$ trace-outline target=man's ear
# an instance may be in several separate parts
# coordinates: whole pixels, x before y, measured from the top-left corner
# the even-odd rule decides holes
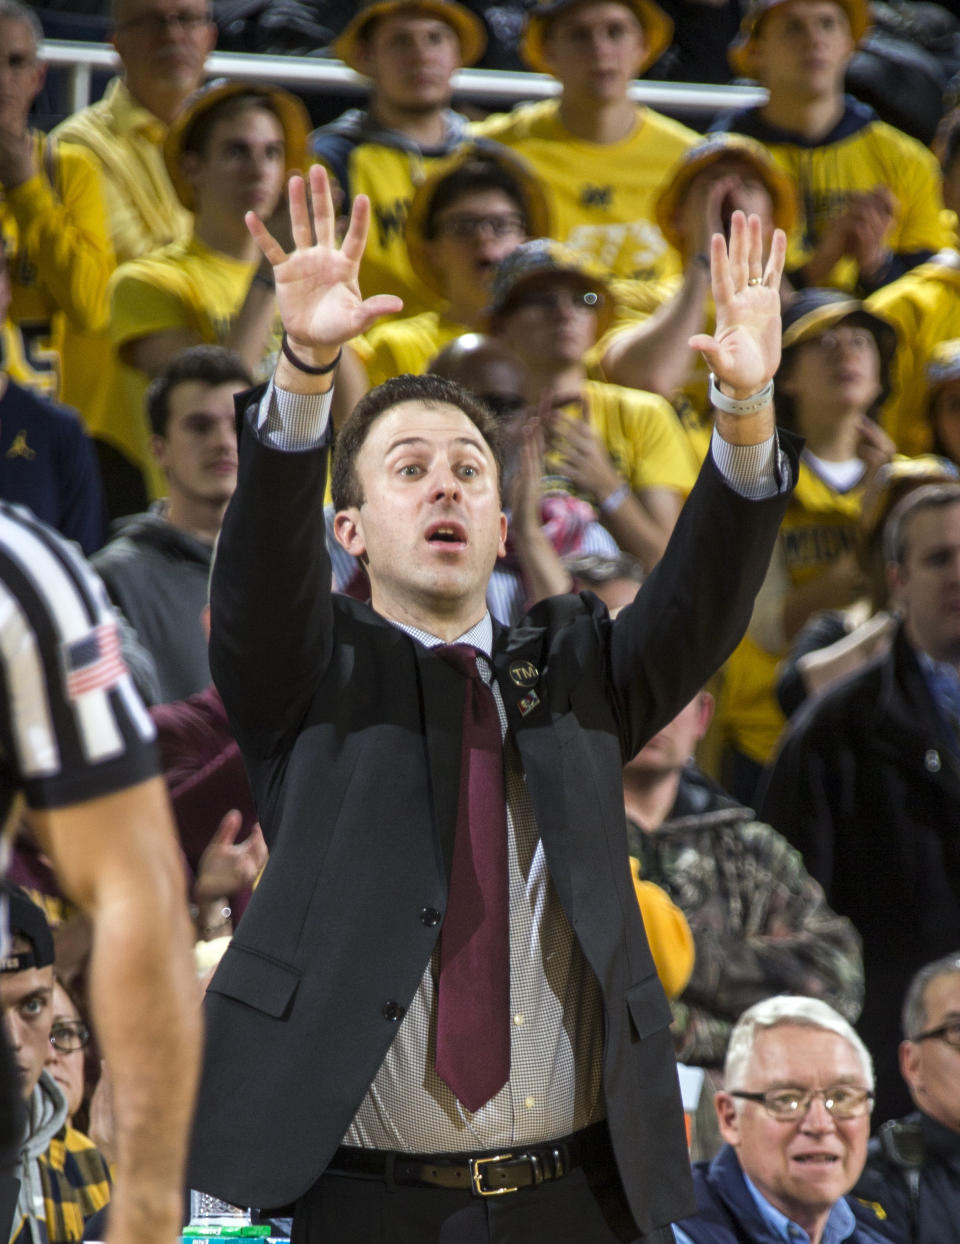
[[[358,558],[363,558],[366,552],[366,546],[362,535],[359,509],[355,506],[335,513],[333,527],[335,538],[347,552]]]
[[[720,1133],[725,1142],[734,1147],[739,1146],[741,1137],[740,1132],[738,1105],[736,1099],[724,1091],[718,1091],[715,1096],[714,1102]]]
[[[167,438],[157,434],[152,434],[150,440],[151,452],[158,466],[163,468],[166,463]]]
[[[506,557],[506,543],[508,528],[508,521],[505,515],[501,511],[500,518],[500,535],[497,555],[498,559]]]
[[[922,1072],[920,1064],[920,1052],[918,1044],[909,1040],[905,1040],[900,1043],[898,1051],[901,1075],[915,1097],[917,1089],[922,1089]]]

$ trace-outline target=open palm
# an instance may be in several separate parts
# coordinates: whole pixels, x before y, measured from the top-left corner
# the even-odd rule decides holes
[[[721,234],[714,234],[711,241],[711,281],[716,310],[716,328],[713,335],[699,334],[690,339],[689,346],[702,352],[716,377],[734,397],[748,396],[763,388],[776,372],[780,360],[781,326],[779,289],[786,252],[786,238],[781,230],[774,231],[767,263],[763,267],[761,222],[757,216],[746,217],[741,211],[735,211],[731,219],[729,245]]]
[[[291,177],[288,189],[290,220],[293,249],[288,254],[255,213],[247,213],[246,226],[273,267],[278,309],[289,340],[305,348],[335,348],[368,329],[380,316],[402,310],[402,300],[390,295],[377,295],[364,299],[359,288],[358,271],[368,231],[370,208],[366,196],[358,195],[353,204],[348,229],[339,247],[336,238],[336,220],[327,173],[317,164],[309,169],[310,201],[308,205],[305,180],[297,175]]]

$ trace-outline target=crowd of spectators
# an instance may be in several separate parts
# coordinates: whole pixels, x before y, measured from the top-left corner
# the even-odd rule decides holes
[[[371,199],[371,230],[359,277],[363,294],[399,294],[405,306],[344,348],[333,405],[337,426],[367,390],[402,373],[434,372],[470,387],[503,423],[509,539],[487,595],[492,615],[510,626],[544,596],[590,589],[616,609],[658,563],[711,442],[713,382],[690,339],[715,327],[708,250],[738,209],[759,217],[766,254],[776,228],[788,234],[781,365],[774,384],[778,422],[805,437],[799,477],[748,632],[718,677],[624,769],[628,845],[638,897],[673,1010],[676,1053],[719,1091],[715,1126],[699,1116],[697,1190],[709,1232],[685,1222],[679,1239],[726,1240],[734,1218],[776,1238],[760,1195],[810,1238],[938,1242],[937,1215],[960,1200],[956,1158],[960,1111],[940,1099],[943,1079],[960,1080],[957,950],[960,936],[960,372],[960,116],[945,87],[960,62],[960,23],[929,4],[925,23],[899,6],[852,0],[543,0],[493,6],[438,0],[344,4],[186,0],[113,0],[109,32],[121,66],[102,98],[43,133],[30,122],[44,79],[41,20],[22,0],[0,0],[0,498],[25,505],[90,555],[121,618],[123,651],[158,725],[198,943],[224,944],[268,857],[240,757],[207,665],[206,587],[218,531],[238,479],[234,395],[269,376],[281,345],[274,276],[245,225],[251,209],[285,242],[285,174],[319,161],[328,169],[344,215],[361,192]],[[0,971],[0,1003],[17,1010],[16,974],[43,970],[52,1074],[41,1077],[46,1034],[34,1052],[28,1093],[46,1142],[94,1123],[109,1151],[109,1110],[90,1110],[96,1076],[84,998],[90,936],[23,824],[7,870],[47,913],[57,958],[39,924],[18,968]],[[297,94],[272,85],[203,80],[220,24],[222,47],[336,56],[370,82],[366,100],[316,128]],[[749,1168],[758,1114],[781,1125],[793,1110],[844,1140],[843,1167],[824,1213],[804,1214]],[[754,81],[767,101],[690,126],[632,100],[629,84],[640,74],[703,82]],[[465,66],[523,67],[557,79],[557,94],[488,117],[456,108],[450,79]],[[844,90],[888,79],[943,88],[938,116],[906,120]],[[330,497],[325,497],[335,589],[366,600],[364,564],[336,547]],[[76,1238],[110,1193],[106,1170],[82,1210],[48,1223],[51,1244]],[[876,1094],[875,1124],[919,1108],[874,1142],[866,1175],[869,1100]],[[792,1069],[772,1100],[765,1072],[778,1061]],[[887,1216],[863,1205],[886,1206],[893,1172],[908,1172]],[[757,1011],[732,1056],[727,1043],[747,1008]]]

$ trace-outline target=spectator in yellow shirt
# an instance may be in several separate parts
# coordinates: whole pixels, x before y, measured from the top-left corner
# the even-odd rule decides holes
[[[102,99],[72,114],[54,130],[55,138],[87,149],[98,167],[116,262],[121,264],[189,236],[193,218],[175,193],[164,163],[162,149],[168,126],[203,80],[204,62],[217,40],[209,0],[114,0],[112,42],[120,58],[123,73],[110,82]],[[152,460],[145,436],[133,435],[140,430],[127,416],[108,331],[77,333],[69,359],[83,389],[78,401],[97,444],[110,511],[114,515],[142,510],[148,500],[142,468]]]
[[[39,61],[39,45],[44,34],[34,11],[18,0],[1,0],[0,5],[0,71],[4,83],[0,95],[0,224],[13,286],[8,331],[4,333],[5,368],[14,379],[42,396],[53,397],[83,409],[83,401],[66,358],[73,334],[104,326],[107,315],[106,286],[114,264],[96,167],[86,154],[30,129],[27,118],[45,79],[45,66]]]
[[[632,79],[651,65],[669,45],[674,24],[653,0],[540,0],[529,13],[520,51],[530,69],[556,77],[563,87],[559,97],[520,106],[508,114],[490,117],[475,128],[478,133],[512,148],[529,161],[552,193],[555,211],[555,234],[609,275],[650,280],[679,270],[679,259],[662,234],[655,217],[654,203],[667,173],[699,136],[685,126],[633,101],[627,92]]]
[[[177,353],[196,344],[221,344],[237,352],[254,374],[261,372],[271,351],[278,346],[272,271],[261,258],[243,220],[249,209],[269,218],[282,200],[287,169],[305,167],[308,117],[300,101],[285,91],[220,81],[199,92],[169,130],[164,148],[168,171],[183,205],[196,213],[192,236],[118,268],[111,283],[111,336],[122,366],[127,417],[144,422],[144,397],[149,380],[162,372]],[[155,466],[152,475],[155,496],[164,492]]]
[[[547,486],[578,493],[596,505],[606,526],[622,550],[636,556],[648,570],[660,557],[695,474],[694,457],[670,403],[659,396],[588,379],[586,358],[601,332],[609,325],[614,313],[609,286],[596,270],[567,248],[549,239],[536,239],[515,249],[498,267],[492,288],[491,321],[492,331],[515,350],[528,371],[528,402],[545,412]]]

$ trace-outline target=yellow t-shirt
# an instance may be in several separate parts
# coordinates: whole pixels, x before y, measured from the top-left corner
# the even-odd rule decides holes
[[[97,169],[86,151],[33,134],[36,173],[24,183],[0,195],[0,226],[6,247],[12,299],[4,337],[5,363],[15,381],[45,396],[57,398],[86,414],[87,399],[95,380],[84,370],[82,356],[73,348],[76,335],[104,327],[107,317],[107,285],[114,263]]]
[[[235,317],[245,299],[258,261],[241,261],[210,249],[194,237],[120,266],[110,283],[110,334],[114,349],[139,338],[164,331],[180,329],[193,332],[202,343],[217,344],[225,342]],[[116,371],[120,408],[127,412],[126,434],[120,448],[135,451],[134,461],[145,471],[154,496],[164,495],[164,482],[149,453],[149,434],[143,399],[150,380],[146,374],[118,360]],[[275,347],[264,359],[262,373],[267,375],[275,355]]]
[[[677,274],[653,281],[616,281],[613,287],[617,309],[617,318],[598,343],[593,353],[600,358],[615,339],[648,319],[680,291],[683,281],[682,275]],[[692,353],[686,382],[669,396],[682,429],[688,438],[698,463],[702,463],[708,453],[713,429],[713,417],[708,395],[709,368],[701,353]],[[703,332],[713,334],[715,327],[715,310],[710,297]]]
[[[897,329],[898,343],[891,369],[891,393],[883,409],[882,424],[902,453],[913,455],[928,452],[932,445],[932,428],[927,417],[929,394],[926,369],[935,348],[940,342],[960,337],[960,254],[950,249],[936,260],[919,266],[875,293],[867,301],[868,308],[892,322]]]
[[[654,394],[588,379],[581,389],[590,426],[603,442],[617,470],[636,493],[649,488],[670,488],[687,495],[695,482],[697,465],[672,408],[666,400]]]
[[[468,327],[450,319],[436,311],[427,311],[413,317],[390,320],[377,325],[364,335],[364,345],[357,351],[363,359],[371,387],[404,373],[419,374],[425,372],[431,360],[449,342],[470,331]]]
[[[551,191],[555,234],[612,275],[627,278],[650,279],[680,270],[680,258],[663,236],[655,220],[655,204],[667,175],[685,151],[701,139],[694,131],[648,108],[637,108],[637,123],[631,135],[618,142],[599,145],[573,136],[559,120],[559,102],[554,99],[519,106],[510,113],[491,116],[473,127],[475,134],[519,151]]]
[[[87,150],[98,167],[107,215],[109,232],[118,265],[177,241],[186,241],[192,229],[192,214],[179,202],[166,170],[161,149],[168,127],[150,111],[136,102],[120,77],[111,81],[102,99],[71,115],[53,131],[55,136]],[[66,345],[70,368],[83,372],[83,411],[90,431],[139,464],[142,447],[138,441],[130,441],[128,413],[116,396],[120,386],[114,372],[117,363],[107,327],[100,331],[79,333]]]
[[[311,138],[314,155],[332,174],[350,203],[360,192],[368,195],[371,205],[370,227],[358,277],[363,295],[394,294],[404,299],[403,317],[411,317],[437,308],[437,296],[419,281],[411,267],[404,236],[405,222],[415,188],[421,184],[433,164],[451,154],[466,135],[465,120],[456,113],[447,113],[447,139],[436,149],[425,150],[394,132],[379,130],[366,113],[355,110],[314,132]]]
[[[869,191],[880,185],[889,187],[896,198],[895,217],[887,238],[888,246],[897,253],[935,252],[954,241],[943,211],[938,162],[929,150],[913,138],[878,119],[867,106],[848,100],[843,118],[828,141],[814,147],[777,139],[775,131],[768,131],[753,109],[733,121],[734,128],[762,141],[780,167],[794,180],[798,190],[798,220],[788,240],[787,270],[800,269],[811,256],[828,223],[844,210],[849,193]],[[848,256],[837,263],[823,284],[853,292],[858,286],[859,268]]]
[[[814,472],[801,457],[797,485],[781,525],[775,557],[781,556],[790,585],[798,585],[816,578],[838,555],[853,549],[863,493],[860,483],[842,493]],[[721,737],[760,765],[769,761],[786,721],[774,692],[778,665],[787,650],[769,651],[748,634],[726,662],[716,716]]]

